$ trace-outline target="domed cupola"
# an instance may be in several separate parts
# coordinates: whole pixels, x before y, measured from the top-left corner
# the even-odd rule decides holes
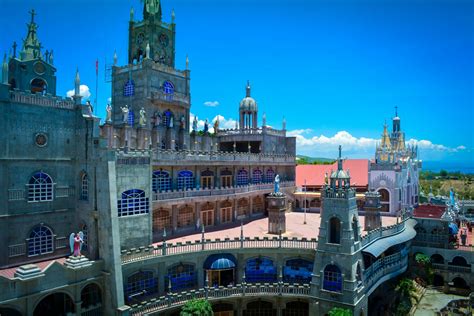
[[[258,109],[256,101],[251,97],[251,88],[249,82],[247,82],[246,91],[246,97],[241,100],[239,108],[240,129],[248,129],[257,128],[257,115]]]

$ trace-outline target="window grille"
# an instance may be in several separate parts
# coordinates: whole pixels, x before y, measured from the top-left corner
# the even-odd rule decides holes
[[[128,80],[125,84],[123,90],[123,95],[127,97],[128,96],[133,96],[135,92],[134,80]]]
[[[342,290],[342,275],[339,268],[337,266],[333,265],[329,265],[324,269],[323,288],[323,289],[334,292],[341,292]]]
[[[53,252],[53,234],[50,228],[46,226],[36,226],[32,231],[28,240],[28,256],[40,255]]]
[[[257,169],[254,169],[252,173],[252,183],[255,184],[262,183],[263,178],[263,174],[261,170]]]
[[[81,189],[80,200],[88,200],[88,177],[87,173],[83,173],[81,179]]]
[[[52,179],[48,174],[41,172],[36,172],[30,179],[28,185],[28,201],[32,202],[53,201],[53,183]]]
[[[178,173],[177,184],[177,188],[180,190],[186,190],[194,188],[194,179],[193,174],[191,171],[187,170],[183,170]]]
[[[240,169],[237,175],[237,185],[248,185],[248,172],[244,169]]]
[[[267,169],[266,173],[266,177],[265,181],[268,183],[269,183],[273,182],[275,177],[275,173],[274,173],[273,169],[269,168],[271,169]]]
[[[127,190],[127,191],[123,192],[120,200],[118,200],[118,217],[133,215],[141,214],[145,214],[149,212],[149,199],[145,196],[145,192],[137,189]]]
[[[152,188],[154,192],[158,192],[171,190],[171,179],[169,173],[166,171],[159,170],[161,171],[155,171],[153,172],[152,181]]]
[[[128,277],[126,286],[125,291],[126,296],[129,301],[136,297],[142,296],[146,296],[158,292],[158,278],[154,276],[152,271],[140,271]]]

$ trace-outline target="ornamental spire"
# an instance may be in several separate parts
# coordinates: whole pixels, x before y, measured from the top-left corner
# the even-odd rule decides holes
[[[28,12],[31,14],[31,20],[29,24],[27,24],[28,30],[27,37],[23,41],[23,47],[19,57],[23,60],[29,60],[34,59],[41,58],[41,49],[42,47],[40,42],[37,37],[37,31],[38,25],[34,22],[34,18],[36,13],[34,9]]]
[[[161,21],[162,15],[161,3],[160,0],[144,0],[144,5],[143,14],[145,20],[149,17],[154,16],[158,17],[156,18]]]
[[[250,97],[251,95],[251,87],[248,79],[247,81],[246,92],[246,97]]]
[[[8,84],[8,70],[7,57],[5,52],[2,67],[2,83],[4,84]]]

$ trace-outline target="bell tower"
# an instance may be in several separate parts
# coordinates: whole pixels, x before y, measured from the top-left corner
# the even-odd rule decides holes
[[[175,64],[175,34],[174,11],[171,16],[171,23],[166,23],[162,21],[162,10],[160,0],[145,0],[143,10],[143,21],[134,21],[134,12],[133,7],[130,12],[129,33],[129,40],[128,63],[133,64],[147,58],[151,59],[157,62],[174,68]]]
[[[364,284],[362,280],[363,259],[361,251],[361,245],[360,228],[355,194],[355,190],[350,187],[350,178],[349,171],[344,171],[341,155],[341,146],[339,146],[338,169],[330,174],[330,183],[324,186],[321,193],[323,201],[321,215],[321,221],[315,258],[315,262],[312,281],[312,294],[319,300],[317,315],[324,315],[335,306],[351,310],[354,315],[367,314],[367,299],[363,290]]]

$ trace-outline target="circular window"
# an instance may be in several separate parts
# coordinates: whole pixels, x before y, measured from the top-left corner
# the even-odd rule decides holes
[[[46,135],[42,133],[39,133],[35,135],[35,142],[37,146],[42,147],[46,146],[47,142],[47,137]]]
[[[45,73],[46,71],[45,65],[41,62],[36,62],[34,65],[34,69],[35,73],[38,73],[36,74],[41,75]]]

